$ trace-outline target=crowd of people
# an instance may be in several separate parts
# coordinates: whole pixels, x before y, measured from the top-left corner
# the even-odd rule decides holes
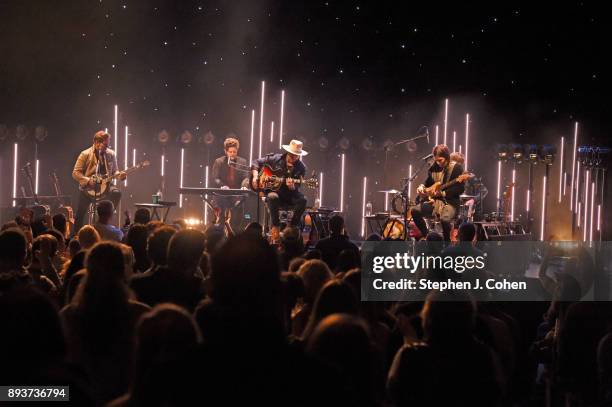
[[[0,385],[70,385],[70,400],[76,405],[145,406],[223,405],[344,406],[591,406],[612,404],[612,307],[607,303],[580,302],[580,289],[570,278],[552,283],[550,303],[491,303],[475,301],[468,292],[432,291],[423,302],[360,302],[361,266],[359,248],[348,238],[340,215],[330,219],[331,235],[311,247],[304,247],[300,231],[290,226],[282,231],[279,245],[271,245],[262,236],[261,224],[253,223],[240,233],[229,237],[216,225],[203,231],[152,221],[146,209],[135,212],[134,221],[123,229],[113,226],[113,204],[105,201],[98,206],[98,221],[71,234],[64,215],[31,219],[25,214],[2,226],[0,244]],[[474,239],[474,225],[464,223],[459,230],[458,238],[468,243]],[[438,241],[442,238],[433,234],[427,240]]]

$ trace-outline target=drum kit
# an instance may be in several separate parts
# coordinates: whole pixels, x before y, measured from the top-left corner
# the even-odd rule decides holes
[[[391,211],[387,212],[379,212],[370,216],[366,216],[366,220],[371,221],[377,221],[379,228],[378,232],[383,239],[398,240],[403,240],[409,238],[413,238],[417,240],[423,237],[419,229],[412,220],[410,209],[416,203],[411,200],[406,201],[406,196],[400,191],[394,189],[377,191],[385,194],[385,203],[391,196]],[[459,219],[467,220],[471,222],[474,220],[474,216],[477,196],[462,194],[460,197]],[[429,229],[435,229],[436,224],[440,224],[433,219],[425,219]],[[406,220],[408,223],[408,233],[406,237]],[[369,227],[373,230],[375,228]]]

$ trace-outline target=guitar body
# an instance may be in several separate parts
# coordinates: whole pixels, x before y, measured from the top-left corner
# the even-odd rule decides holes
[[[113,180],[118,179],[120,172],[110,176],[107,175],[103,176],[97,176],[95,175],[90,178],[95,182],[94,187],[87,187],[81,191],[85,192],[91,199],[99,200],[103,198],[108,193],[111,184]],[[144,168],[150,165],[150,160],[146,160],[132,167],[126,169],[122,172],[127,175],[139,169]]]
[[[267,192],[280,190],[283,185],[285,185],[288,179],[292,179],[295,185],[303,185],[309,188],[318,188],[318,179],[314,178],[307,179],[295,178],[288,178],[284,176],[283,168],[275,169],[265,163],[258,173],[258,188],[254,188],[253,184],[252,175],[249,183],[252,189],[256,192]]]
[[[83,191],[92,199],[96,199],[99,200],[104,198],[109,189],[109,184],[113,181],[105,178],[98,178],[94,176],[92,178],[96,182],[94,186],[88,188]]]

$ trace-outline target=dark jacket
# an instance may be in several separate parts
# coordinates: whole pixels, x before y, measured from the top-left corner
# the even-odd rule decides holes
[[[344,250],[348,250],[353,252],[357,261],[360,262],[360,254],[357,246],[349,240],[348,236],[344,235],[338,235],[332,234],[332,235],[317,242],[315,249],[320,250],[322,255],[321,259],[328,265],[331,270],[335,270],[339,254]]]
[[[291,171],[288,170],[286,162],[286,153],[277,153],[275,154],[269,154],[256,160],[252,165],[252,169],[259,171],[263,166],[267,164],[274,170],[281,170],[281,175],[292,178],[303,178],[306,173],[306,168],[304,164],[301,160],[296,161]],[[296,190],[289,190],[287,186],[283,185],[279,190],[279,194],[290,194],[298,190],[299,185],[296,185]]]
[[[214,183],[214,187],[221,188],[219,187],[227,186],[232,189],[241,188],[243,180],[248,179],[248,165],[246,159],[240,157],[236,157],[235,175],[233,182],[229,179],[230,167],[228,164],[228,160],[227,156],[221,156],[214,161],[212,168],[212,178]]]
[[[451,186],[445,190],[445,199],[447,203],[455,207],[458,207],[460,203],[460,196],[464,191],[464,183],[458,183]],[[456,178],[464,172],[463,167],[459,164],[454,164],[452,171],[449,173],[447,169],[445,175],[444,173],[442,184],[450,181]],[[442,168],[435,162],[428,171],[428,176],[424,183],[425,187],[431,186],[435,183],[433,174],[446,170]]]

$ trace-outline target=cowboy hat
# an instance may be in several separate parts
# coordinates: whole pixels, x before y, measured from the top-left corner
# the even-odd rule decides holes
[[[302,156],[306,156],[309,152],[302,150],[303,144],[301,141],[293,139],[288,145],[282,145],[282,148],[288,152],[295,155]]]

